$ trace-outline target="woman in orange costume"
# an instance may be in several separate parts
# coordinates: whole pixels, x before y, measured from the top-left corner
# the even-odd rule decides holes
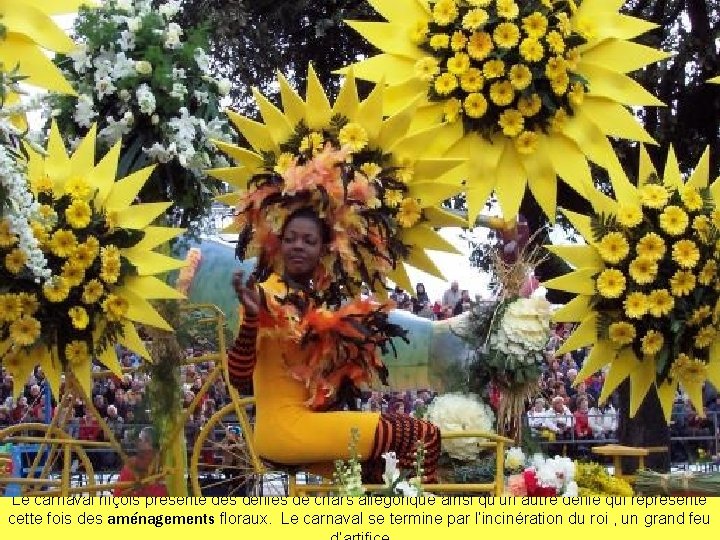
[[[242,390],[248,388],[251,379],[256,400],[255,444],[260,456],[280,464],[314,464],[349,458],[348,442],[352,428],[358,429],[359,438],[357,451],[363,461],[363,474],[367,482],[380,483],[383,468],[382,454],[395,451],[401,468],[413,469],[418,440],[425,446],[424,479],[426,483],[437,482],[436,471],[440,450],[440,432],[433,424],[404,415],[381,414],[376,412],[337,411],[317,412],[308,407],[309,392],[304,383],[291,376],[287,367],[303,362],[313,344],[303,348],[291,339],[278,339],[273,329],[259,328],[258,319],[261,309],[261,294],[252,276],[244,285],[242,273],[233,277],[233,285],[244,311],[244,317],[237,340],[229,352],[229,369],[231,382]],[[284,269],[283,278],[275,274],[259,286],[267,297],[279,298],[312,288],[312,278],[330,238],[329,227],[310,208],[303,208],[288,216],[281,232],[281,253]]]

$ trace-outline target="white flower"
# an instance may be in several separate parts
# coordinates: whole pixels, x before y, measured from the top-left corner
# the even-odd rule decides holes
[[[207,74],[210,69],[210,60],[208,56],[205,51],[201,48],[196,48],[194,54],[194,58],[198,66],[203,73]]]
[[[161,163],[166,163],[170,161],[174,158],[175,154],[174,148],[165,148],[162,144],[155,142],[152,147],[148,148],[142,148],[145,153],[151,160],[160,162]]]
[[[95,89],[98,99],[102,99],[106,95],[110,96],[115,92],[116,88],[110,76],[107,77],[104,77],[98,80],[95,85]]]
[[[518,470],[524,467],[526,459],[526,457],[524,453],[520,447],[512,447],[507,450],[505,458],[505,465],[506,469],[513,471]]]
[[[159,122],[159,117],[157,114],[153,114],[151,117],[151,122],[153,125],[157,125]]]
[[[112,76],[115,79],[121,79],[127,77],[134,76],[136,72],[136,65],[135,61],[127,57],[124,52],[119,52],[116,56],[112,64],[113,65]]]
[[[135,69],[138,74],[143,75],[151,75],[153,68],[152,64],[148,61],[145,60],[135,61]]]
[[[427,419],[439,427],[441,432],[476,431],[493,432],[494,413],[487,405],[481,402],[476,395],[446,394],[435,398],[428,408]],[[451,458],[464,461],[470,461],[477,457],[479,450],[479,440],[475,438],[467,439],[451,439],[443,440],[443,450],[447,452]]]
[[[397,467],[398,461],[397,457],[395,452],[386,452],[381,456],[385,461],[385,471],[382,476],[384,482],[386,486],[390,487],[398,480],[400,473]]]
[[[232,86],[232,83],[227,79],[223,79],[219,81],[218,82],[217,86],[218,88],[218,92],[221,96],[225,96],[229,94]]]
[[[181,83],[174,83],[173,88],[170,94],[173,97],[179,100],[183,100],[187,92],[187,88]]]
[[[186,69],[182,68],[173,67],[172,74],[173,79],[177,80],[180,79],[185,79],[186,77]]]
[[[81,127],[90,127],[94,119],[98,115],[94,108],[94,103],[92,97],[85,94],[80,94],[76,103],[74,116],[73,117],[76,123]]]
[[[165,40],[164,44],[166,48],[171,49],[179,48],[181,44],[181,40],[180,39],[183,33],[182,28],[176,23],[170,23],[167,29],[164,34],[165,36]]]
[[[562,495],[564,497],[578,497],[579,495],[579,491],[578,484],[574,481],[570,481],[567,485],[565,490]]]
[[[167,19],[172,19],[180,11],[181,7],[180,2],[175,0],[170,0],[165,4],[161,5],[159,8],[159,12]]]
[[[397,484],[395,488],[398,493],[405,497],[418,497],[418,491],[417,487],[404,480]]]
[[[113,144],[129,133],[131,129],[128,122],[124,118],[118,121],[109,115],[106,119],[107,126],[98,133],[98,137],[109,145]]]
[[[122,89],[119,93],[119,96],[121,100],[126,102],[130,99],[131,95],[130,92],[126,89]]]
[[[125,51],[134,50],[136,46],[135,35],[132,31],[128,30],[122,30],[119,37],[117,40],[117,43],[121,49],[121,50]]]
[[[209,94],[210,93],[197,90],[194,93],[195,98],[199,104],[204,104],[208,103],[209,99]]]
[[[129,12],[133,12],[133,1],[131,0],[116,0],[116,7],[121,10]]]
[[[87,69],[91,68],[92,64],[90,58],[87,53],[88,53],[87,44],[83,43],[78,43],[77,45],[68,55],[73,61],[73,66],[76,72],[81,75],[86,73]]]
[[[138,17],[132,17],[127,20],[127,23],[129,31],[133,33],[136,33],[141,29],[142,25],[142,19]]]
[[[136,95],[139,106],[141,112],[145,114],[150,115],[155,111],[156,106],[156,102],[155,97],[150,88],[147,84],[143,83],[136,91]]]
[[[132,125],[134,121],[134,116],[132,112],[127,110],[124,114],[123,119],[128,125]]]

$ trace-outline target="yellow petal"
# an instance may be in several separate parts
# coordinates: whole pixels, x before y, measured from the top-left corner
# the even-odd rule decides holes
[[[289,139],[294,131],[294,127],[290,123],[286,116],[255,88],[253,88],[252,92],[265,124],[274,143],[278,147]]]
[[[591,301],[591,297],[584,295],[579,295],[562,307],[553,313],[552,318],[553,322],[563,323],[564,322],[577,322],[586,318],[592,312]]]
[[[280,88],[281,100],[283,110],[293,126],[297,126],[297,124],[306,119],[306,109],[305,104],[301,98],[295,90],[289,83],[282,73],[278,72],[278,80]]]
[[[134,249],[139,251],[144,250],[148,251],[176,237],[184,232],[184,229],[168,227],[148,227],[144,229],[144,237],[134,247]]]
[[[519,211],[520,205],[525,192],[526,184],[526,175],[514,145],[507,143],[499,162],[496,177],[495,191],[505,219],[512,219],[516,217]]]
[[[377,145],[382,148],[390,148],[399,140],[403,138],[407,133],[417,109],[417,105],[418,99],[407,104],[407,106],[395,113],[384,121],[379,135]],[[387,96],[387,89],[383,95]],[[385,107],[386,98],[383,101]],[[388,112],[384,109],[385,113]]]
[[[666,186],[679,187],[682,185],[682,177],[676,155],[673,147],[671,144],[667,157],[664,173],[663,182]]]
[[[62,366],[57,354],[53,354],[48,346],[42,345],[37,345],[31,350],[30,357],[35,359],[36,362],[41,366],[52,391],[55,396],[61,396],[60,391]]]
[[[428,182],[414,183],[409,185],[408,197],[413,198],[420,199],[423,206],[435,206],[444,201],[458,194],[462,189],[459,185],[455,184]]]
[[[0,48],[0,62],[6,66],[19,66],[19,73],[26,77],[23,82],[63,94],[76,95],[75,91],[64,77],[61,72],[37,46],[34,42],[18,34],[7,34]]]
[[[369,140],[373,141],[377,139],[381,130],[383,119],[383,93],[384,85],[382,80],[373,90],[367,98],[360,105],[356,120],[364,127],[367,132]]]
[[[402,230],[401,237],[403,243],[413,246],[417,249],[426,249],[444,252],[454,254],[461,254],[456,248],[432,229],[423,225],[419,225],[411,228]]]
[[[170,207],[172,203],[148,203],[146,204],[140,204],[128,207],[121,210],[117,211],[117,226],[121,228],[136,229],[143,229]]]
[[[545,248],[560,257],[576,268],[592,268],[599,272],[604,267],[604,263],[598,252],[594,247],[587,245],[550,245]]]
[[[582,57],[583,62],[596,65],[620,73],[628,73],[669,57],[669,53],[636,43],[614,38],[603,41],[591,48],[583,52]]]
[[[110,211],[115,210],[120,210],[129,207],[135,200],[156,166],[152,165],[135,172],[116,182],[113,186],[110,193],[104,203],[104,208]]]
[[[236,206],[240,202],[242,194],[239,192],[230,193],[216,197],[215,201],[232,207]]]
[[[83,138],[73,154],[71,158],[71,176],[84,176],[95,167],[95,149],[97,124],[93,124],[90,129],[87,135]]]
[[[640,144],[640,148],[639,171],[639,186],[643,186],[651,175],[657,175],[657,172],[647,151],[644,145]]]
[[[423,250],[416,247],[411,249],[407,259],[407,263],[416,268],[422,271],[432,275],[444,281],[445,277],[437,267],[434,262]]]
[[[90,7],[97,6],[98,2],[95,0],[53,0],[53,2],[47,2],[44,0],[26,0],[25,3],[30,4],[49,15],[56,15],[74,13],[78,11],[80,7],[84,5]]]
[[[634,417],[652,387],[655,381],[656,371],[656,365],[653,358],[645,358],[643,359],[638,359],[638,366],[630,375],[630,417]]]
[[[556,355],[559,356],[564,354],[596,343],[598,339],[597,332],[597,313],[592,313],[583,319],[581,323],[577,328],[568,338],[561,347],[557,350]]]
[[[574,116],[569,119],[564,126],[563,133],[575,142],[588,158],[597,164],[609,170],[614,168],[621,169],[621,168],[614,150],[602,130],[595,125],[581,110],[577,110]]]
[[[124,290],[119,290],[118,294],[124,298],[129,302],[129,307],[126,315],[126,319],[137,323],[149,325],[169,332],[173,331],[172,327],[166,322],[149,302],[145,299],[126,289]]]
[[[392,22],[403,21],[413,21],[417,20],[426,21],[430,21],[430,12],[426,0],[368,0],[368,3],[381,15],[387,20]]]
[[[269,129],[263,124],[245,117],[233,111],[228,110],[227,115],[235,126],[256,152],[260,153],[264,151],[278,151],[278,147],[271,136]]]
[[[692,404],[700,417],[705,418],[705,405],[703,397],[703,388],[704,382],[697,382],[681,381],[681,386],[686,392]]]
[[[358,95],[356,81],[352,70],[349,70],[345,76],[345,80],[341,88],[337,98],[333,106],[333,114],[339,114],[347,118],[355,118],[357,113],[360,102]]]
[[[710,358],[707,369],[707,377],[709,382],[716,388],[720,388],[720,343],[717,339],[711,346],[710,351]],[[1,351],[0,347],[0,356],[2,356]]]
[[[123,332],[119,339],[120,344],[139,355],[146,360],[151,360],[151,357],[139,335],[134,324],[129,321],[123,321]]]
[[[664,106],[664,104],[646,90],[639,84],[627,76],[602,67],[586,63],[581,61],[578,66],[578,72],[588,80],[590,85],[590,94],[608,98],[629,106]]]
[[[444,209],[433,207],[423,208],[423,212],[428,221],[429,225],[433,227],[467,227],[468,223],[466,218],[464,216],[460,216]]]
[[[657,144],[654,140],[645,130],[635,116],[628,111],[625,107],[610,99],[587,95],[583,104],[583,111],[593,123],[599,127],[606,135],[653,144]]]
[[[20,383],[19,381],[27,381],[33,372],[35,366],[37,365],[35,360],[25,352],[19,352],[17,365],[4,362],[3,365],[7,371],[13,378],[13,380],[18,382],[13,384],[13,397],[17,398],[24,391],[24,383]]]
[[[390,86],[400,85],[415,77],[415,67],[416,59],[397,57],[385,54],[381,54],[356,63],[351,66],[354,73],[357,78],[370,81],[376,83],[384,79]],[[346,70],[339,70],[341,74]],[[427,82],[424,87],[427,89]]]
[[[56,122],[52,121],[47,148],[48,156],[45,162],[45,173],[53,180],[55,192],[62,191],[65,182],[70,173],[70,160]]]
[[[613,37],[628,40],[632,39],[657,28],[657,24],[641,19],[622,14],[615,14],[610,21],[608,32],[612,32]]]
[[[600,371],[606,365],[614,362],[619,349],[608,340],[603,340],[598,341],[592,348],[581,369],[575,379],[576,383],[583,381],[594,374]]]
[[[132,276],[125,279],[121,290],[128,290],[139,296],[148,299],[183,299],[186,297],[174,288],[168,285],[156,277],[152,276]]]
[[[104,203],[114,184],[116,177],[118,161],[122,144],[119,140],[105,155],[94,169],[89,173],[88,178],[89,183],[98,190],[95,199],[95,204],[99,207],[104,207]]]
[[[665,420],[669,423],[671,419],[672,409],[673,404],[677,391],[678,384],[667,381],[660,386],[656,385],[657,394],[664,413]]]
[[[396,24],[381,22],[374,22],[346,20],[345,23],[359,33],[369,42],[378,49],[386,53],[413,58],[419,58],[425,54],[412,43],[408,36],[409,30],[405,19],[405,24]]]
[[[596,293],[594,276],[597,274],[597,270],[593,268],[582,268],[565,275],[555,278],[543,283],[546,288],[560,290],[572,293],[587,295],[593,295]]]
[[[574,190],[579,194],[584,197],[587,189],[593,185],[590,169],[584,154],[574,141],[560,134],[549,135],[547,147],[552,148],[552,150],[549,154],[553,167],[561,178]]]
[[[412,291],[413,287],[406,270],[402,263],[397,263],[396,268],[388,273],[388,278],[394,283],[401,288],[406,291]]]
[[[623,381],[629,377],[631,372],[637,368],[639,361],[630,347],[625,347],[620,352],[616,358],[611,364],[603,385],[602,391],[598,401],[603,404]]]
[[[700,189],[708,187],[710,171],[710,154],[709,147],[706,147],[696,167],[687,183],[688,186],[693,188]]]
[[[528,180],[528,186],[533,196],[547,216],[549,217],[551,222],[555,222],[555,217],[557,194],[557,176],[552,164],[549,154],[554,150],[547,147],[544,137],[540,137],[540,141],[536,152],[530,155],[519,155]]]
[[[88,361],[74,366],[72,372],[79,385],[84,395],[85,399],[92,399],[92,389],[93,385],[92,374],[92,362]],[[103,360],[111,355],[117,360],[117,355],[113,347],[108,347],[99,358],[102,363],[104,364]]]
[[[227,167],[207,170],[206,173],[213,177],[229,184],[234,187],[244,190],[248,188],[248,182],[254,173],[249,167]]]
[[[10,2],[4,1],[0,7],[3,24],[7,32],[20,34],[44,48],[59,53],[69,53],[75,46],[74,42],[54,22],[48,15],[31,4],[24,2]]]
[[[434,110],[433,119],[430,123],[426,123],[420,129],[426,128],[436,123],[442,119],[442,104],[434,104],[428,107],[427,93],[428,91],[428,84],[414,77],[394,85],[387,88],[384,95],[384,115],[389,116],[394,115],[406,108],[408,104],[417,103],[419,107],[417,115],[421,115],[424,109],[430,109]]]
[[[330,103],[322,85],[311,63],[308,72],[306,94],[306,111],[308,128],[318,130],[328,127],[332,114],[332,110]]]
[[[414,172],[412,182],[432,181],[436,181],[450,172],[455,172],[452,176],[457,178],[456,185],[459,185],[461,180],[460,173],[453,171],[465,163],[465,161],[460,159],[440,158],[435,159],[421,159],[415,162],[413,166]]]
[[[122,251],[123,255],[136,267],[138,274],[142,276],[153,275],[177,269],[186,265],[185,261],[166,256],[155,252],[142,249],[130,248]]]
[[[115,348],[111,346],[112,347],[108,347],[100,354],[99,359],[102,364],[115,375],[118,377],[122,377],[122,368],[119,362]],[[88,395],[92,395],[89,392]],[[86,392],[89,391],[85,389]]]
[[[589,244],[593,244],[593,236],[590,216],[580,214],[567,210],[563,209],[564,214],[570,222]]]

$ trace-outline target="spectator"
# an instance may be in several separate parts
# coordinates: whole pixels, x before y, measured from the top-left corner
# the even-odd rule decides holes
[[[456,305],[460,301],[462,294],[459,289],[459,285],[457,281],[453,280],[449,289],[444,292],[442,299],[442,306],[443,310],[447,315],[447,313],[452,314]]]
[[[423,283],[416,283],[416,295],[412,298],[413,310],[413,314],[419,315],[429,309],[430,302]]]
[[[6,406],[0,404],[0,429],[7,427],[11,424],[11,419],[10,412]]]
[[[472,301],[469,294],[469,290],[462,290],[460,299],[456,304],[453,311],[453,315],[456,316],[468,311],[472,308]]]
[[[532,433],[537,435],[545,428],[549,413],[545,405],[545,398],[539,397],[535,399],[533,407],[528,413],[528,423]]]
[[[412,303],[409,295],[400,286],[396,286],[394,290],[390,295],[391,300],[393,300],[396,304],[398,309],[404,310],[408,310],[408,311],[412,309]]]
[[[549,412],[548,420],[546,423],[546,427],[555,434],[556,439],[564,439],[569,438],[570,432],[572,426],[573,416],[569,409],[565,404],[563,397],[559,396],[555,396],[552,401],[552,406]]]
[[[586,396],[577,398],[577,409],[574,414],[574,427],[576,439],[583,440],[587,440],[592,439],[592,431],[589,424],[589,415],[588,400]]]
[[[123,467],[119,474],[118,482],[138,482],[151,474],[151,468],[155,459],[156,453],[153,447],[151,428],[144,428],[140,433],[137,440],[137,449],[135,455],[129,459],[127,464]],[[140,485],[130,487],[116,488],[112,494],[116,497],[122,496],[143,497],[164,497],[168,495],[166,486],[158,482],[150,484]]]
[[[444,314],[442,306],[439,301],[435,301],[435,302],[432,307],[432,311],[434,319],[437,320],[441,320],[444,318]]]

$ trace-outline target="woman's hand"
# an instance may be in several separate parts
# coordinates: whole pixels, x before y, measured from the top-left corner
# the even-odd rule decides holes
[[[238,271],[233,274],[232,285],[237,295],[238,299],[243,307],[246,314],[253,317],[257,316],[259,312],[260,298],[256,283],[254,276],[250,276],[246,284],[243,284],[244,271]]]

